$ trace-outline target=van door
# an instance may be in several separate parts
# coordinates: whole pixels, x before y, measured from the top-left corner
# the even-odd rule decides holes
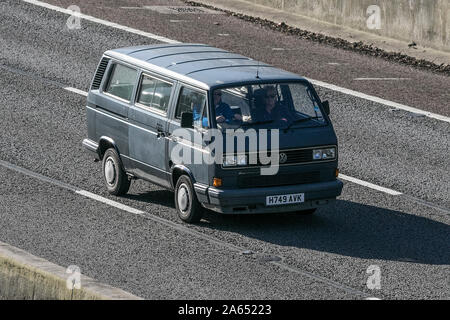
[[[129,117],[130,124],[129,135],[129,141],[130,157],[133,164],[133,173],[137,176],[151,181],[164,187],[170,187],[170,175],[168,166],[167,151],[167,116],[168,108],[171,102],[172,92],[174,87],[173,82],[144,72],[141,74],[135,104],[130,108]]]
[[[174,164],[178,164],[181,160],[183,165],[191,170],[194,175],[197,182],[208,184],[208,169],[203,162],[197,163],[199,159],[202,159],[205,148],[203,141],[194,141],[194,133],[200,138],[210,126],[209,119],[207,93],[206,91],[185,85],[180,85],[177,103],[173,117],[169,122],[168,156]],[[188,112],[193,113],[193,129],[182,128],[188,131],[190,135],[189,141],[183,140],[183,138],[176,134],[177,130],[181,129],[181,113]],[[178,152],[181,148],[189,153],[187,160],[181,159],[175,160],[175,157],[181,154]]]

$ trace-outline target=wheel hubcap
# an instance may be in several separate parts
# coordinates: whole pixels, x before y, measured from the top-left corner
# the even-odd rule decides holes
[[[187,210],[189,203],[189,194],[187,190],[187,188],[184,184],[180,186],[178,193],[178,205],[181,211],[183,211],[183,212]]]
[[[108,184],[113,185],[115,181],[116,177],[116,174],[114,162],[111,158],[108,158],[105,164],[105,177]]]

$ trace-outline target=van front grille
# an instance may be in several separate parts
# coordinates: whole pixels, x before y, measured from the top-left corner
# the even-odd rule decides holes
[[[238,176],[238,184],[239,188],[244,188],[253,187],[251,188],[276,186],[291,185],[304,184],[320,182],[320,171],[314,171],[312,172],[308,172],[292,174],[281,174],[273,176],[260,176],[262,175],[254,176]]]
[[[94,78],[92,83],[91,90],[95,90],[99,89],[104,75],[105,71],[110,60],[110,59],[107,58],[103,58],[100,63],[98,67]]]
[[[280,165],[291,165],[296,164],[309,163],[313,162],[313,148],[309,149],[285,150],[279,150],[280,160],[281,161],[281,155],[284,154],[283,158],[284,158],[286,162],[280,162]],[[270,150],[267,154],[261,155],[256,155],[256,163],[247,165],[247,167],[258,167],[263,166],[261,159],[264,155],[264,158],[271,157],[271,153]],[[252,160],[251,155],[248,155],[249,161]],[[233,169],[232,167],[228,169]]]
[[[287,161],[284,163],[287,164],[304,163],[313,161],[313,149],[301,149],[299,150],[280,151],[280,153],[285,153],[287,157]]]

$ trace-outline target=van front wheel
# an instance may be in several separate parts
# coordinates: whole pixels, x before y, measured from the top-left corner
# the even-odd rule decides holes
[[[104,179],[107,189],[110,194],[118,196],[123,195],[127,193],[130,187],[131,182],[126,173],[122,168],[122,165],[118,154],[114,148],[109,148],[105,153],[103,157],[102,166]]]
[[[176,185],[175,192],[175,203],[177,212],[180,219],[188,223],[193,223],[198,222],[201,220],[203,213],[203,208],[200,204],[194,191],[192,183],[188,177],[183,174],[178,180]]]

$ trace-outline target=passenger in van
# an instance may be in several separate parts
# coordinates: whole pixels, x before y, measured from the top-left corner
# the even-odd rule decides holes
[[[216,122],[219,123],[227,122],[235,120],[240,121],[242,121],[242,116],[238,113],[233,112],[233,111],[228,104],[224,103],[222,100],[222,91],[220,90],[215,90],[214,93],[214,102],[216,117]]]
[[[258,106],[258,108],[255,113],[254,118],[254,122],[269,121],[279,121],[288,122],[292,118],[288,110],[280,104],[277,100],[278,97],[276,88],[273,86],[268,86],[264,88],[263,102],[262,106]]]

